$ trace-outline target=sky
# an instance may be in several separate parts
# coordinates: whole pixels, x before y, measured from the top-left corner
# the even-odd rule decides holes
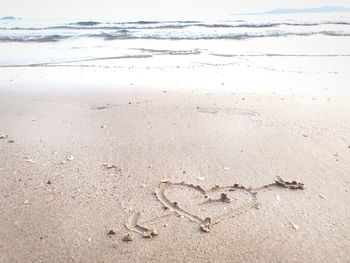
[[[55,0],[1,0],[0,16],[16,16],[26,18],[62,18],[101,19],[150,18],[154,17],[165,18],[204,18],[217,17],[221,15],[226,15],[230,13],[245,13],[266,11],[277,8],[306,8],[324,6],[350,6],[350,0],[270,0],[243,0],[239,1],[229,0]]]

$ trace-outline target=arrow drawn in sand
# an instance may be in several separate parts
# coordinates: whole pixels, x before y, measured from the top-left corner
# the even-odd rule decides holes
[[[292,190],[304,190],[304,184],[295,181],[289,182],[283,180],[278,176],[274,183],[255,188],[247,188],[241,185],[237,184],[222,187],[217,185],[208,191],[198,185],[188,184],[184,182],[178,183],[174,183],[167,181],[161,181],[155,190],[155,194],[158,200],[168,212],[161,216],[142,222],[140,221],[141,216],[140,212],[133,213],[128,219],[125,225],[128,230],[150,239],[158,234],[157,228],[149,227],[164,220],[172,216],[178,216],[181,218],[185,218],[197,224],[202,232],[210,232],[213,226],[226,219],[237,216],[253,208],[258,206],[258,192],[269,190],[276,188],[284,188]],[[171,201],[167,194],[170,191],[179,191],[180,189],[190,191],[192,195],[195,195],[196,199],[200,199],[200,202],[195,203],[194,207],[187,207],[186,202],[191,202],[191,199],[180,205],[178,201]],[[210,212],[211,208],[215,207],[224,205],[224,212],[219,212],[215,211],[213,215],[205,214]],[[191,211],[200,209],[201,213]],[[230,206],[228,210],[226,206]],[[200,214],[204,211],[204,215]]]

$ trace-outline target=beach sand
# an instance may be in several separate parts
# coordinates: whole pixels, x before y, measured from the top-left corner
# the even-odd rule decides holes
[[[346,262],[350,260],[350,114],[349,93],[339,88],[336,81],[312,87],[307,82],[276,79],[253,86],[249,81],[229,84],[219,82],[215,85],[198,80],[196,86],[182,78],[178,85],[141,86],[143,74],[134,73],[132,81],[96,84],[111,77],[97,78],[96,82],[79,80],[77,76],[92,76],[83,69],[77,69],[76,80],[65,79],[64,68],[29,68],[25,69],[2,69],[0,78],[2,87],[0,91],[0,134],[4,135],[0,142],[0,262]],[[199,185],[208,191],[204,194],[189,187],[173,187],[167,194],[167,198],[193,216],[215,220],[227,212],[231,215],[212,226],[209,233],[203,232],[198,224],[180,213],[161,218],[170,211],[153,193],[161,181]],[[215,185],[222,187],[237,184],[254,189],[274,182],[277,176],[287,181],[296,181],[304,184],[304,190],[278,187],[256,191],[257,204],[248,206],[252,196],[243,191],[228,192],[229,202],[218,201],[208,206],[199,205]],[[157,229],[158,235],[148,239],[130,231],[124,225],[134,212],[141,212],[141,222],[157,219],[143,225]],[[123,240],[129,232],[132,241]],[[284,83],[289,89],[282,90]]]

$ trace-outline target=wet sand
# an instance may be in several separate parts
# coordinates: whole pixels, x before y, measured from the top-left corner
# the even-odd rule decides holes
[[[193,88],[145,87],[137,85],[92,85],[87,87],[77,81],[67,88],[64,81],[40,80],[28,77],[40,75],[37,68],[17,73],[24,78],[9,82],[3,72],[1,80],[3,85],[0,91],[0,134],[4,135],[0,142],[0,261],[7,262],[258,262],[348,262],[350,258],[350,116],[349,95],[333,89],[331,94],[325,94],[324,87],[305,94],[298,92],[299,87],[287,92],[265,89],[244,92],[243,88],[218,84],[210,89]],[[256,192],[257,203],[235,214],[238,208],[250,203],[250,195],[233,191],[227,193],[227,197],[214,193],[210,198],[220,200],[207,207],[197,205],[207,200],[191,188],[176,188],[166,192],[167,198],[191,215],[204,220],[208,217],[213,220],[228,212],[233,214],[210,226],[210,233],[203,232],[198,223],[180,214],[165,216],[171,209],[158,200],[154,192],[161,181],[199,185],[208,191],[216,185],[224,187],[236,184],[255,189],[274,182],[278,175],[284,180],[302,182],[305,189],[274,188]],[[125,225],[132,214],[139,212],[140,221],[158,232],[151,239],[134,232],[130,241],[123,240],[129,232]],[[52,76],[44,71],[41,75]]]

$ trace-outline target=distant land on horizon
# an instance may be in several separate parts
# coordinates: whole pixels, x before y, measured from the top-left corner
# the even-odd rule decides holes
[[[0,20],[13,20],[22,19],[18,17],[19,18],[12,16],[3,16],[5,17],[0,17]]]
[[[292,9],[285,9],[281,8],[259,13],[250,13],[232,14],[235,15],[256,15],[275,14],[296,14],[315,13],[324,13],[343,12],[350,12],[350,8],[339,6],[325,6],[323,7],[308,8],[302,9],[296,9],[290,8]]]

